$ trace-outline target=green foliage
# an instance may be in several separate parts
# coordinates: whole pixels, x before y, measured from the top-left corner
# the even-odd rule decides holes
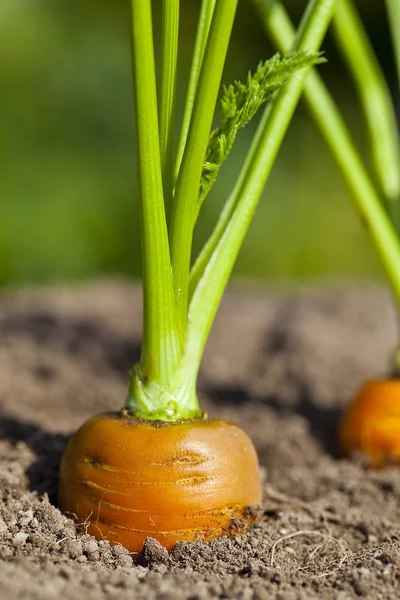
[[[228,87],[224,87],[224,93],[221,100],[222,122],[220,126],[211,133],[208,146],[200,184],[199,209],[214,183],[222,164],[230,153],[238,131],[248,123],[255,115],[261,106],[271,99],[274,94],[282,87],[293,73],[307,66],[325,62],[320,53],[306,53],[300,52],[287,55],[282,58],[278,52],[272,58],[259,64],[253,76],[249,71],[246,83],[238,81]]]

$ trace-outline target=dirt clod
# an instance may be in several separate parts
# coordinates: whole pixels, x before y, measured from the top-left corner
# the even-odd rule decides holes
[[[169,555],[166,549],[156,540],[152,538],[147,538],[144,545],[142,549],[139,553],[137,557],[137,564],[146,567],[162,564],[167,565],[169,562]]]

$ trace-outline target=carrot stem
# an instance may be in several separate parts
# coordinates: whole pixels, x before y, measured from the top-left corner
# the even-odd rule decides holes
[[[176,97],[177,66],[179,21],[179,12],[180,0],[163,0],[162,22],[161,63],[161,83],[159,113],[160,133],[160,153],[165,209],[170,209],[172,205],[173,183],[174,139],[174,128]]]
[[[271,106],[270,103],[265,109],[254,138],[252,142],[233,190],[223,207],[222,211],[212,232],[196,259],[190,273],[189,290],[189,303],[191,302],[193,295],[200,280],[229,223],[246,184],[251,176],[251,166],[257,153],[260,142],[269,117]]]
[[[193,231],[196,220],[200,181],[222,74],[238,0],[219,0],[216,4],[200,73],[187,139],[176,185],[170,230],[170,243],[174,285],[178,317],[178,325],[180,332],[184,332],[187,319],[187,309],[188,287]]]
[[[189,307],[187,349],[188,354],[192,357],[192,368],[196,374],[210,329],[225,287],[252,217],[302,92],[308,69],[303,69],[291,77],[290,81],[278,94],[264,122],[262,131],[259,135],[257,145],[253,148],[251,161],[246,161],[248,173],[244,180],[232,215],[196,287]],[[308,6],[302,20],[294,47],[294,51],[318,51],[332,17],[336,0],[313,0]]]
[[[191,66],[188,86],[183,117],[178,145],[175,170],[175,182],[178,176],[187,138],[195,97],[198,80],[208,37],[216,0],[202,0],[197,30],[195,44]]]
[[[308,76],[304,91],[305,100],[309,109],[338,165],[341,170],[352,193],[355,207],[360,214],[370,234],[399,304],[400,304],[400,246],[399,239],[377,193],[337,106],[331,95],[319,75],[313,70]],[[282,51],[286,51],[290,48],[295,36],[295,30],[287,13],[282,3],[274,0],[253,0],[258,8],[266,29],[273,43]]]
[[[156,87],[151,12],[151,0],[131,0],[132,18],[132,64],[134,89],[136,130],[139,162],[138,167],[140,190],[144,319],[144,328],[140,370],[142,380],[150,383],[155,380],[162,385],[169,385],[170,381],[180,357],[180,345],[175,322],[175,311],[167,228],[164,207],[158,127]]]
[[[387,11],[388,13],[391,30],[397,68],[398,78],[398,83],[400,87],[400,4],[399,0],[386,0]]]
[[[384,192],[389,203],[400,201],[400,155],[396,119],[392,99],[382,71],[356,8],[352,0],[339,0],[333,21],[335,35],[338,45],[347,64],[358,90],[371,137],[373,162]]]

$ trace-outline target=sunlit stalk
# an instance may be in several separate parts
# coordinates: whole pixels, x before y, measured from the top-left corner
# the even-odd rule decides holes
[[[160,131],[160,153],[165,207],[169,209],[172,205],[173,175],[175,110],[176,100],[177,61],[178,49],[179,17],[180,0],[163,0],[162,22],[161,65],[161,77],[159,115]]]
[[[209,32],[214,9],[216,0],[202,0],[195,43],[185,104],[178,145],[175,169],[175,181],[177,179],[183,155],[190,123],[196,91],[199,76]]]
[[[400,305],[400,248],[399,239],[389,217],[383,207],[381,201],[367,172],[358,152],[355,147],[347,127],[333,99],[317,72],[311,72],[308,76],[304,92],[306,102],[328,146],[336,160],[342,172],[351,191],[355,206],[368,230],[372,238],[394,292]],[[295,30],[282,3],[274,0],[253,0],[258,8],[266,29],[271,39],[280,50],[285,52],[290,48],[295,36]]]
[[[218,0],[214,12],[196,92],[189,130],[175,191],[170,231],[171,258],[178,315],[178,328],[183,332],[186,325],[188,288],[193,232],[197,211],[200,181],[223,70],[238,0]]]
[[[179,358],[179,345],[175,321],[175,313],[167,228],[164,208],[158,128],[156,86],[151,15],[151,0],[132,0],[132,59],[134,90],[136,131],[139,161],[138,166],[140,186],[144,311],[144,328],[141,361],[140,365],[143,376],[147,381],[156,380],[162,385],[168,385]]]
[[[227,282],[249,225],[298,102],[301,95],[308,69],[304,69],[293,76],[288,83],[278,94],[265,121],[263,130],[259,137],[259,142],[253,154],[251,164],[247,163],[249,172],[242,189],[234,211],[198,283],[189,307],[187,352],[192,358],[191,366],[197,372],[206,340]],[[334,11],[335,0],[313,0],[308,6],[300,26],[294,50],[301,51],[315,51],[319,49]]]
[[[399,0],[386,0],[387,11],[388,13],[390,26],[391,30],[396,63],[397,67],[398,81],[399,88],[400,86],[400,4]]]
[[[335,37],[357,87],[370,133],[373,161],[384,192],[389,202],[400,200],[400,156],[396,120],[393,104],[383,73],[354,4],[352,0],[339,0],[333,21]]]

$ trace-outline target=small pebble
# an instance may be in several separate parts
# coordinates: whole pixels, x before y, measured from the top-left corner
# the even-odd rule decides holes
[[[6,533],[8,530],[7,524],[2,520],[0,518],[0,535]]]
[[[84,555],[83,554],[81,555],[77,558],[77,562],[82,563],[87,562],[88,558]]]
[[[32,545],[38,546],[40,545],[42,541],[42,537],[40,534],[36,533],[33,533],[29,535],[28,540]]]
[[[98,552],[98,545],[97,541],[93,540],[88,540],[88,541],[84,543],[84,552],[90,554],[96,552]]]
[[[131,556],[127,555],[120,555],[117,560],[117,564],[121,567],[131,567],[133,563]]]
[[[33,513],[34,512],[30,509],[22,513],[22,514],[18,521],[18,525],[21,527],[26,527],[30,524],[34,517]]]
[[[67,553],[68,553],[71,558],[76,558],[82,555],[83,550],[82,547],[82,543],[78,540],[67,540],[63,542],[63,546],[66,552]]]
[[[13,543],[16,545],[24,545],[29,536],[29,534],[22,532],[20,532],[13,536]]]
[[[14,555],[12,550],[8,547],[3,547],[1,548],[0,549],[0,558],[4,560],[6,560],[10,558]]]

